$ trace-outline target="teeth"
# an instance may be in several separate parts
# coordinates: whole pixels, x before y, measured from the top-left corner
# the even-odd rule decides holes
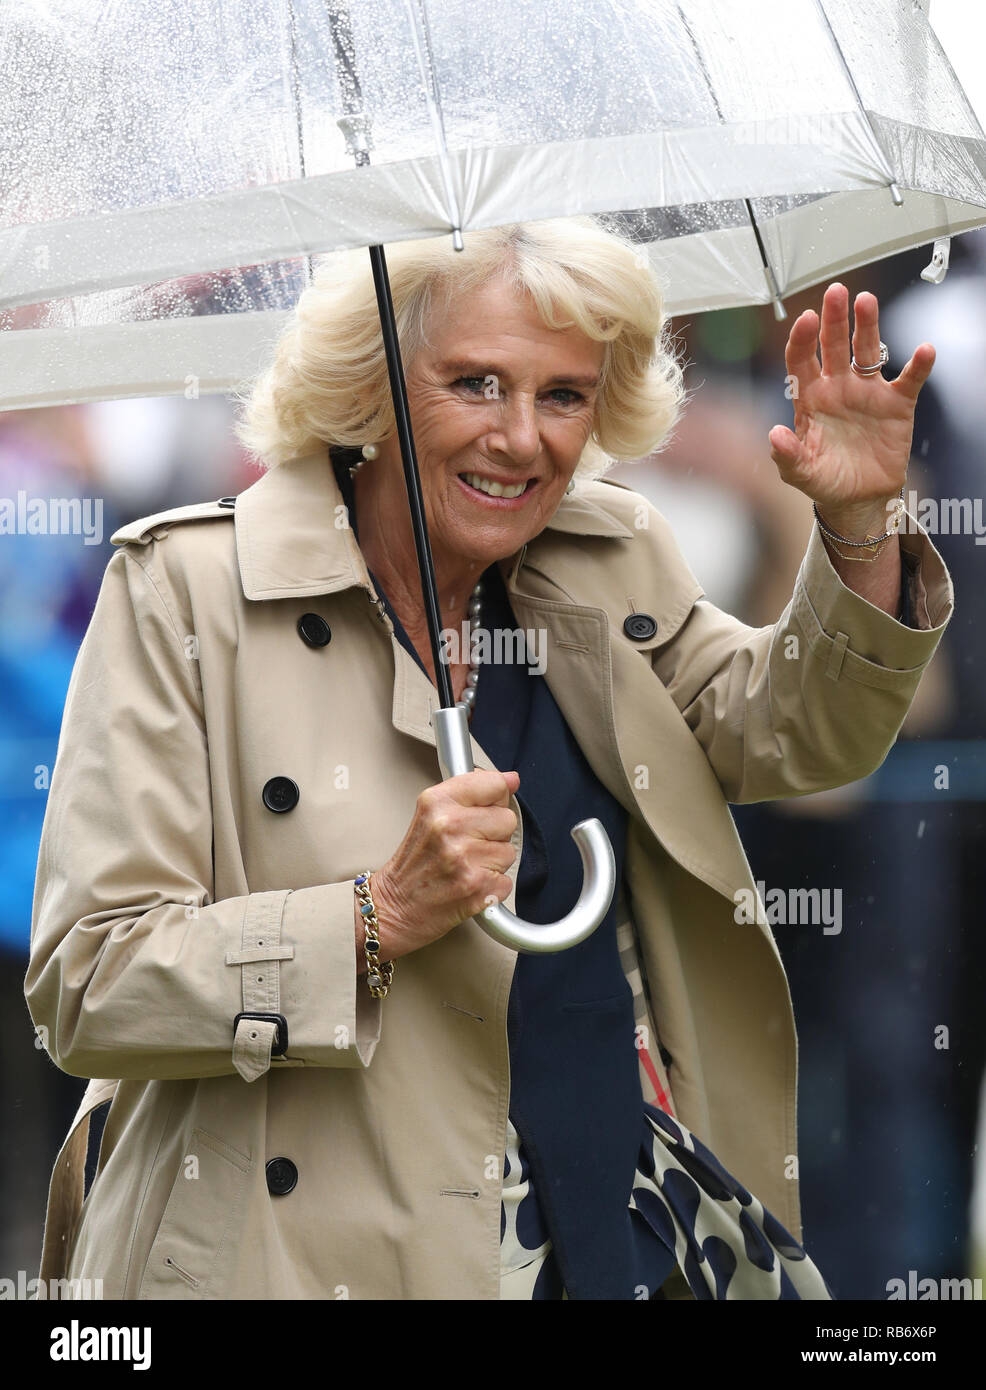
[[[507,486],[495,481],[484,480],[479,475],[472,473],[466,473],[461,475],[470,486],[487,494],[496,497],[514,498],[524,493],[527,481]]]

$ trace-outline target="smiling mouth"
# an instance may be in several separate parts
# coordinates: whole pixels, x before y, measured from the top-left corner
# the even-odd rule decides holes
[[[474,491],[479,492],[487,496],[507,500],[511,500],[519,497],[536,485],[537,481],[533,476],[525,481],[512,484],[504,484],[498,481],[484,478],[480,475],[471,472],[458,474],[459,479]]]

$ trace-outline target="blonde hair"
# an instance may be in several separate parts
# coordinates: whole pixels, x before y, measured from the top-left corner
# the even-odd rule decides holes
[[[593,426],[576,470],[577,478],[600,477],[614,462],[641,459],[665,444],[684,400],[682,371],[671,344],[661,284],[638,247],[587,217],[542,220],[467,231],[464,251],[455,251],[446,236],[387,245],[386,256],[399,340],[405,371],[419,348],[428,344],[427,327],[431,311],[500,277],[530,294],[548,328],[577,327],[589,337],[606,343]],[[387,437],[396,427],[377,305],[367,250],[363,248],[323,257],[274,348],[273,360],[252,388],[237,396],[243,408],[236,435],[265,468],[311,453],[325,444],[355,448]]]

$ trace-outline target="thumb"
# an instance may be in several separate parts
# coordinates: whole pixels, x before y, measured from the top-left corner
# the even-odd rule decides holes
[[[795,433],[787,427],[778,425],[769,432],[768,437],[771,447],[771,457],[778,469],[783,480],[797,487],[802,485],[808,475],[804,464],[805,446]]]

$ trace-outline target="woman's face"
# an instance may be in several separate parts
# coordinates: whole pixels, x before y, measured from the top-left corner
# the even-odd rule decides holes
[[[542,530],[555,510],[576,467],[591,430],[605,346],[575,329],[551,330],[543,324],[532,301],[499,280],[454,302],[448,312],[435,311],[427,330],[431,346],[420,350],[405,368],[413,432],[436,568],[464,561],[486,565],[510,555]],[[380,457],[368,470],[407,513],[396,432],[380,445]],[[507,494],[495,496],[482,489],[504,487]]]

